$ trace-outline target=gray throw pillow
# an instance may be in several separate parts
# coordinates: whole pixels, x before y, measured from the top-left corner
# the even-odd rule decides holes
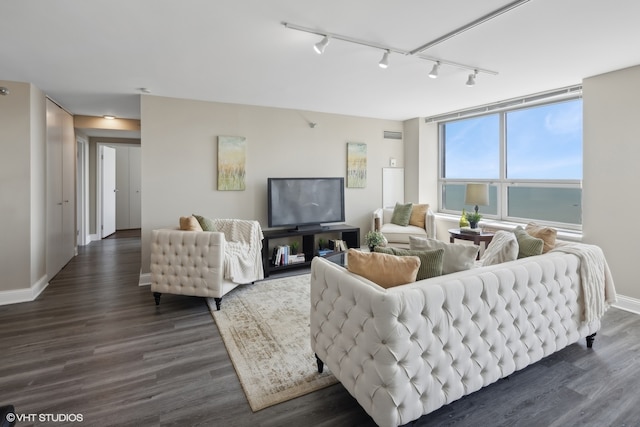
[[[404,204],[396,203],[391,219],[391,223],[401,226],[407,226],[409,223],[411,215],[413,205],[412,203]]]
[[[467,270],[474,267],[475,262],[480,246],[455,243],[447,243],[434,239],[409,236],[410,250],[425,250],[444,249],[443,269],[442,274],[448,274],[459,271]]]
[[[201,227],[202,227],[203,231],[218,231],[213,222],[211,219],[198,215],[193,214],[193,215],[197,220]]]
[[[444,256],[444,249],[428,250],[411,250],[389,247],[390,248],[376,247],[373,251],[382,253],[391,254],[398,256],[417,256],[420,260],[420,266],[417,275],[416,280],[421,280],[442,275]]]

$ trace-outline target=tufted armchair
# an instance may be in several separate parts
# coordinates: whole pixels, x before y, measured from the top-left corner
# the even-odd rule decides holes
[[[255,221],[242,221],[253,229],[253,233],[259,235],[259,239],[254,239],[253,246],[247,243],[228,241],[224,232],[190,231],[167,229],[153,230],[151,241],[151,288],[157,305],[159,305],[161,293],[166,293],[214,298],[219,311],[222,297],[240,284],[252,283],[263,278],[261,250],[262,234],[259,224]]]
[[[428,238],[436,238],[435,215],[431,209],[427,209],[425,216],[425,228],[421,228],[413,225],[402,226],[391,223],[391,219],[393,214],[393,208],[379,208],[373,212],[373,229],[382,233],[388,241],[389,246],[404,248],[409,248],[409,236]]]

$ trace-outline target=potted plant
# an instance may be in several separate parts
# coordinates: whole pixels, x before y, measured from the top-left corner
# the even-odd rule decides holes
[[[383,245],[386,241],[386,239],[382,233],[378,231],[374,231],[372,230],[367,233],[365,237],[365,242],[369,248],[372,253],[375,246]]]
[[[300,242],[294,241],[290,243],[291,254],[294,255],[298,253],[299,243]]]
[[[474,229],[477,228],[478,222],[482,219],[482,215],[477,212],[467,212],[466,215],[466,219],[468,220],[470,228]]]

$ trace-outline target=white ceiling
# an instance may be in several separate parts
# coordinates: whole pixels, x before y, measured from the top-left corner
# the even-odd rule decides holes
[[[382,51],[333,39],[323,55],[317,55],[311,48],[321,37],[284,28],[283,21],[407,50],[414,49],[511,2],[507,0],[323,0],[134,0],[87,1],[83,0],[0,0],[0,80],[32,82],[73,114],[102,116],[107,113],[126,118],[140,118],[140,87],[150,88],[152,95],[299,109],[399,120],[445,113],[468,107],[577,84],[586,77],[640,64],[640,2],[633,0],[534,0],[426,51],[425,55],[500,72],[495,76],[480,73],[474,88],[464,86],[469,70],[442,66],[438,80],[426,77],[433,63],[392,53],[388,70],[377,67]]]

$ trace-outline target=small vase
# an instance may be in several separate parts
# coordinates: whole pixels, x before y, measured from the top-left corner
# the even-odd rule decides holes
[[[370,252],[374,252],[375,246],[369,246],[369,250]]]
[[[478,225],[478,222],[469,222],[469,225],[471,229],[476,229]]]

